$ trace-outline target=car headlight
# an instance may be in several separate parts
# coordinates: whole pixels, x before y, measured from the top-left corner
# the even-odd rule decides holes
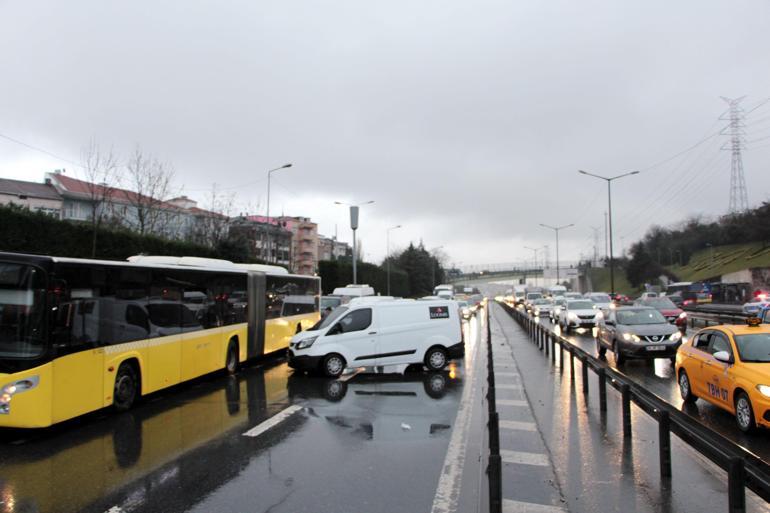
[[[595,319],[603,319],[604,317],[604,315],[602,311],[598,311],[595,317],[597,318]]]
[[[578,320],[578,315],[573,312],[569,312],[567,317],[568,317],[569,320]]]
[[[678,317],[681,319],[686,319],[687,317],[687,313],[685,312],[681,312],[683,313],[680,313]]]
[[[298,349],[303,349],[311,347],[318,337],[316,336],[314,337],[310,337],[299,341],[296,347]]]
[[[766,385],[765,385],[760,384],[756,385],[756,388],[760,393],[766,397],[770,397],[770,386]]]
[[[682,337],[682,336],[681,332],[678,331],[674,333],[669,337],[670,342],[671,341],[677,341],[681,339]]]
[[[623,333],[623,339],[627,341],[639,342],[641,339],[637,335],[628,333]]]
[[[10,413],[10,403],[14,395],[21,393],[36,387],[39,382],[39,376],[31,376],[6,385],[2,389],[0,392],[0,414],[6,414]]]

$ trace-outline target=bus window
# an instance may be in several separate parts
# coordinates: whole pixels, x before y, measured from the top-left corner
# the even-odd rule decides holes
[[[43,272],[31,266],[3,262],[0,266],[0,357],[21,358],[39,357],[45,350],[45,324],[43,320],[45,313],[44,308],[45,300],[44,279]]]

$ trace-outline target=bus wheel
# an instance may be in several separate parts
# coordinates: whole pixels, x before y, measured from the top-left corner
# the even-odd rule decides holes
[[[232,375],[237,373],[239,365],[239,355],[238,346],[235,341],[231,340],[229,344],[227,354],[225,367],[228,374]]]
[[[128,363],[122,363],[118,370],[115,381],[113,397],[113,404],[115,409],[119,411],[125,411],[131,408],[137,396],[138,383],[137,376],[134,366]]]

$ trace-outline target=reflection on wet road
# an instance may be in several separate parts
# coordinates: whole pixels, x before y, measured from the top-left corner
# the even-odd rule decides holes
[[[660,397],[729,439],[737,443],[766,461],[770,461],[770,439],[766,430],[760,430],[752,434],[743,434],[737,427],[733,415],[702,400],[686,405],[682,401],[674,374],[674,365],[667,359],[656,359],[651,361],[637,360],[629,360],[617,367],[612,353],[608,352],[606,358],[608,365],[618,370]],[[572,343],[593,355],[598,356],[594,334],[588,330],[565,335]],[[561,335],[560,327],[552,324],[548,320],[540,319],[541,323]]]
[[[237,377],[215,375],[150,397],[127,414],[102,412],[43,431],[0,431],[0,513],[136,512],[231,511],[430,511],[468,370],[462,359],[439,374],[418,371],[401,374],[359,374],[346,381],[295,374],[281,361],[244,369]],[[282,422],[253,438],[242,435],[292,405],[298,408]],[[466,342],[479,335],[475,319],[465,327]]]

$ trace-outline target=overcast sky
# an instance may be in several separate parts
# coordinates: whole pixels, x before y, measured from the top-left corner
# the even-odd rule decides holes
[[[174,164],[178,189],[203,202],[213,182],[236,193],[237,210],[265,211],[266,171],[290,161],[295,167],[274,174],[270,212],[313,217],[322,233],[350,240],[346,210],[333,201],[377,202],[362,209],[360,234],[367,260],[380,260],[385,254],[386,227],[402,224],[391,236],[394,249],[422,238],[427,248],[443,246],[449,261],[466,265],[532,259],[531,248],[550,244],[551,259],[556,258],[553,233],[537,224],[576,224],[561,236],[562,260],[593,253],[593,226],[603,230],[607,198],[603,182],[577,174],[579,167],[606,176],[643,168],[643,174],[622,179],[613,186],[616,247],[636,241],[652,223],[671,224],[697,213],[715,216],[726,212],[729,203],[730,155],[719,148],[728,138],[716,135],[675,159],[656,165],[720,130],[726,105],[719,96],[743,97],[748,111],[770,96],[770,4],[766,0],[608,1],[373,1],[293,2],[216,1],[0,0],[0,133],[74,162],[91,137],[125,155],[137,144]],[[745,171],[752,206],[770,197],[770,102],[748,114]],[[57,167],[79,177],[75,165],[0,138],[0,176],[36,180]]]

